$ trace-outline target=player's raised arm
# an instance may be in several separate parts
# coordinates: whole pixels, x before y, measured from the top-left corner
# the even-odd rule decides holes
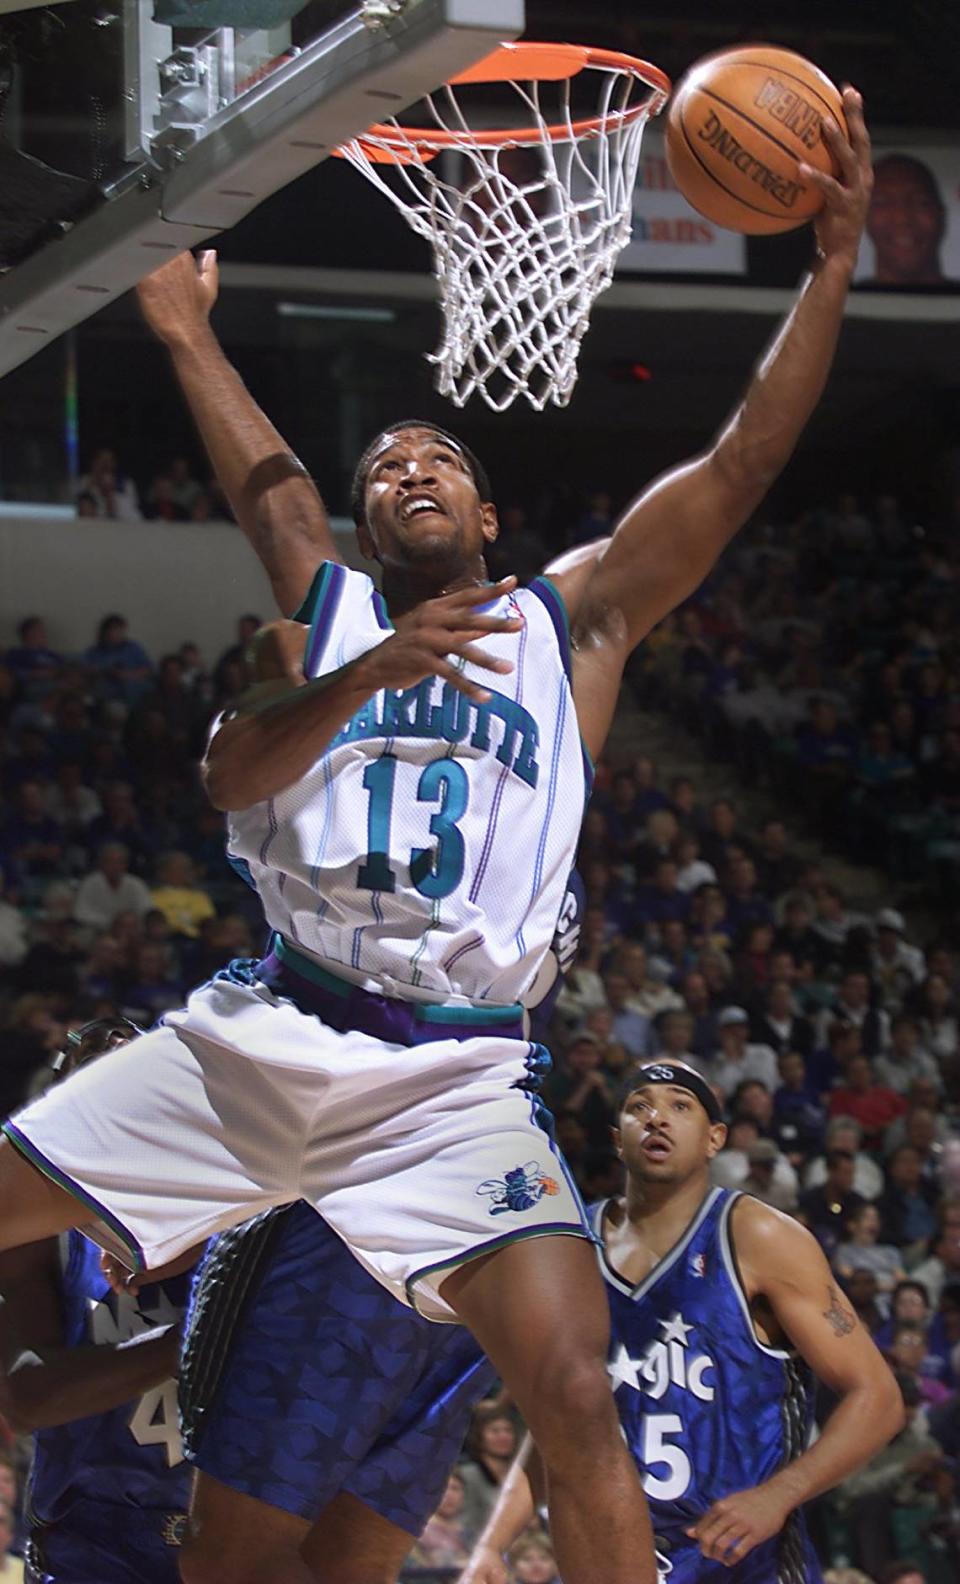
[[[869,141],[858,93],[845,89],[844,107],[852,141],[849,145],[833,122],[824,121],[823,134],[840,166],[840,181],[803,166],[804,177],[822,190],[826,204],[816,222],[818,259],[786,321],[757,366],[744,398],[708,450],[655,481],[627,511],[585,592],[574,622],[574,639],[579,651],[576,674],[579,712],[588,748],[601,747],[615,698],[608,679],[657,621],[693,593],[734,533],[746,522],[787,462],[823,390],[834,354],[868,205],[872,181]]]
[[[174,1324],[126,1341],[73,1347],[65,1345],[62,1313],[63,1301],[59,1283],[57,1239],[49,1239],[0,1254],[0,1412],[17,1433],[25,1434],[110,1410],[131,1401],[177,1374],[180,1329]]]
[[[599,561],[610,545],[612,539],[608,536],[569,549],[550,561],[543,572],[561,593],[568,612],[575,613],[579,608],[584,593]]]
[[[227,359],[208,321],[218,293],[217,253],[207,249],[195,259],[189,252],[176,257],[142,280],[136,290],[145,319],[170,352],[175,371],[215,471],[239,523],[260,558],[270,578],[281,612],[292,615],[305,598],[318,565],[325,560],[339,561],[323,503],[309,475],[255,402]]]
[[[688,1533],[697,1540],[705,1556],[732,1564],[747,1555],[755,1546],[779,1532],[792,1510],[838,1484],[888,1443],[903,1426],[903,1404],[897,1383],[875,1344],[853,1312],[814,1237],[797,1222],[747,1196],[735,1206],[732,1223],[739,1266],[748,1295],[766,1311],[820,1380],[840,1399],[815,1444],[762,1485],[718,1500]]]

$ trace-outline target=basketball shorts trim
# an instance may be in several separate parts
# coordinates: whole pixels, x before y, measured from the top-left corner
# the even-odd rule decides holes
[[[366,1273],[341,1241],[310,1207],[300,1203],[257,1219],[215,1240],[197,1273],[186,1329],[180,1389],[185,1454],[197,1469],[233,1489],[312,1522],[338,1493],[346,1491],[415,1538],[437,1505],[467,1429],[473,1404],[493,1383],[494,1371],[464,1327],[432,1325],[403,1305]]]
[[[120,1241],[138,1270],[163,1265],[191,1246],[272,1206],[303,1199],[317,1208],[374,1277],[432,1319],[454,1318],[437,1289],[451,1268],[516,1238],[544,1232],[592,1237],[580,1201],[531,1092],[544,1061],[540,1047],[484,1031],[467,1038],[448,1036],[407,1047],[352,1030],[336,1030],[260,983],[248,985],[220,977],[199,989],[153,1031],[91,1062],[21,1111],[7,1128],[10,1141],[99,1216],[86,1234],[114,1249]]]

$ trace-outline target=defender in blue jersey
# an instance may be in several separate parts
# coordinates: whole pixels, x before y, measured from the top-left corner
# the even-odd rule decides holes
[[[114,1293],[101,1267],[100,1251],[76,1229],[59,1237],[0,1254],[0,1410],[19,1433],[34,1432],[34,1452],[22,1524],[28,1584],[177,1584],[179,1554],[189,1501],[190,1470],[183,1458],[178,1426],[176,1380],[180,1328],[191,1278],[186,1274],[142,1284],[137,1295]],[[123,1020],[99,1020],[78,1031],[58,1064],[65,1070],[133,1037],[138,1031]]]
[[[679,1063],[649,1063],[630,1076],[623,1092],[616,1141],[628,1172],[625,1196],[592,1207],[611,1313],[610,1373],[624,1435],[636,1462],[652,1515],[660,1579],[666,1584],[815,1584],[821,1576],[800,1512],[801,1504],[840,1481],[890,1439],[903,1422],[900,1393],[879,1352],[848,1307],[814,1238],[797,1223],[746,1195],[709,1187],[708,1166],[727,1135],[716,1098],[699,1074]],[[502,1553],[532,1514],[529,1486],[520,1464],[511,1474],[462,1584],[505,1584]],[[815,1444],[811,1445],[811,1371],[841,1399]]]

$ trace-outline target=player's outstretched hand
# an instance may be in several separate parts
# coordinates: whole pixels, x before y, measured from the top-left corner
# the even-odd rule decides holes
[[[492,1548],[479,1544],[474,1550],[466,1567],[458,1579],[457,1584],[509,1584],[509,1576],[500,1554]]]
[[[863,101],[859,92],[848,85],[843,90],[843,108],[850,136],[849,142],[832,118],[823,118],[822,137],[840,169],[839,180],[802,162],[800,168],[801,176],[823,194],[826,203],[814,221],[818,248],[825,258],[838,258],[854,267],[868,211],[873,184],[870,140],[863,114]]]
[[[207,249],[195,256],[186,252],[165,263],[142,280],[137,287],[137,296],[146,321],[157,336],[168,344],[189,335],[197,326],[206,322],[218,295],[219,281],[216,251]]]
[[[714,1503],[706,1514],[686,1533],[698,1543],[703,1556],[731,1567],[740,1562],[759,1544],[779,1533],[786,1521],[792,1508],[777,1491],[766,1484],[725,1497]]]
[[[514,591],[518,581],[512,575],[492,585],[474,585],[424,602],[397,620],[395,634],[363,656],[363,666],[372,693],[384,688],[401,689],[412,687],[428,676],[438,675],[479,704],[487,701],[490,692],[463,675],[455,663],[457,656],[485,670],[505,675],[514,669],[511,661],[494,657],[475,643],[483,636],[520,631],[524,618],[495,616],[479,609]]]

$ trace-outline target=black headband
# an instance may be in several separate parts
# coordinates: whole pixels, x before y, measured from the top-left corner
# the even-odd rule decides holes
[[[632,1073],[622,1091],[623,1102],[636,1090],[651,1085],[670,1085],[685,1089],[696,1097],[703,1107],[712,1123],[722,1123],[723,1115],[719,1101],[707,1082],[693,1069],[685,1065],[660,1060],[643,1065]]]

